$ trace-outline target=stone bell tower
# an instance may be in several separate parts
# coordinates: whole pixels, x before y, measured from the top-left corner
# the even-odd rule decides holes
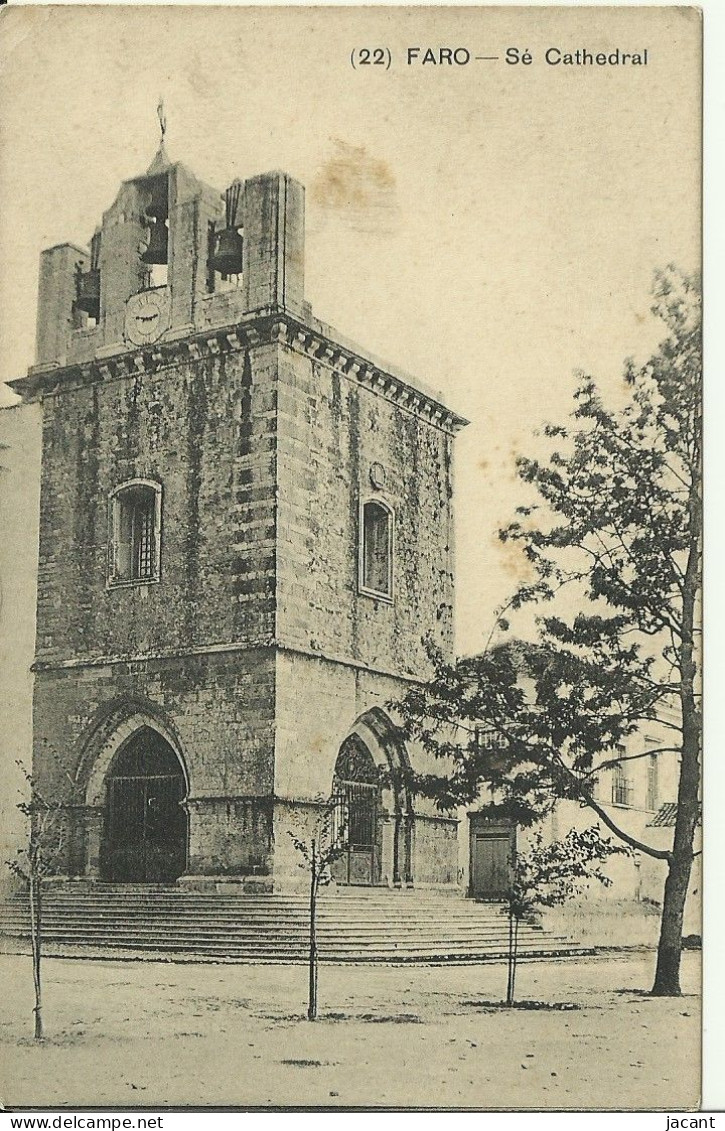
[[[429,671],[422,637],[429,633],[448,656],[452,650],[453,567],[452,452],[454,434],[465,422],[412,378],[382,363],[314,318],[304,295],[304,189],[285,172],[234,179],[223,193],[168,159],[162,146],[147,172],[124,182],[86,249],[60,244],[41,255],[36,365],[12,387],[42,407],[43,438],[34,708],[34,772],[45,788],[69,804],[62,872],[94,880],[272,888],[300,877],[288,831],[303,833],[325,798],[335,794],[356,831],[336,876],[341,883],[454,886],[457,872],[456,823],[414,797],[414,771],[427,768],[424,755],[402,739],[388,704]]]
[[[304,189],[284,173],[274,173],[234,182],[224,195],[200,181],[180,163],[170,163],[162,146],[146,173],[125,182],[92,239],[90,252],[70,244],[59,245],[41,253],[36,369],[72,365],[113,356],[132,347],[173,341],[204,328],[230,322],[243,313],[281,308],[303,314],[304,259],[303,238]],[[232,258],[219,259],[219,245],[228,248],[231,235]]]

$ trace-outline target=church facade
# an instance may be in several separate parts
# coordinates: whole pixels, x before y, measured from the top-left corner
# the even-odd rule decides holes
[[[377,360],[315,318],[304,296],[304,188],[285,173],[271,173],[232,183],[224,194],[167,159],[162,147],[148,172],[123,184],[87,249],[64,244],[42,252],[36,365],[11,387],[43,410],[37,617],[33,710],[33,767],[40,789],[66,803],[67,830],[57,869],[66,876],[114,882],[177,882],[201,888],[277,889],[303,881],[290,833],[304,838],[331,797],[350,843],[335,868],[338,883],[455,887],[459,881],[458,821],[413,795],[411,773],[426,770],[425,754],[401,737],[391,703],[430,672],[424,637],[453,657],[453,444],[464,421],[412,378]]]

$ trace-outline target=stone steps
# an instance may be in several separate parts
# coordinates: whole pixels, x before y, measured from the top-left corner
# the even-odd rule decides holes
[[[148,957],[166,955],[219,959],[294,962],[305,961],[308,942],[308,915],[306,894],[233,895],[184,891],[175,887],[48,884],[43,897],[43,935],[45,948],[69,948],[75,953],[123,951]],[[375,889],[336,889],[321,893],[317,922],[320,956],[330,962],[389,962],[484,961],[505,956],[508,944],[508,922],[499,904],[481,904],[434,892],[394,891]],[[527,957],[582,953],[581,948],[536,926],[521,925],[518,950]],[[13,941],[29,936],[27,895],[16,895],[0,907],[0,934]]]
[[[178,942],[212,942],[223,940],[223,945],[253,945],[271,936],[276,944],[303,945],[307,937],[307,931],[258,932],[242,931],[231,933],[211,930],[204,925],[191,924],[185,928],[175,925],[147,924],[137,926],[79,925],[44,921],[43,933],[46,938],[65,939],[82,942],[84,938],[111,940],[115,938],[130,937],[149,940],[174,938]],[[393,932],[378,929],[365,932],[351,931],[343,933],[334,930],[327,932],[318,924],[319,945],[335,945],[342,948],[347,944],[357,946],[374,945],[382,941],[389,946],[456,946],[496,944],[507,941],[507,932],[454,932],[442,930],[437,931]],[[549,935],[543,932],[533,932],[529,935],[519,931],[521,946],[528,942],[537,947],[555,937],[558,944],[565,941],[562,937]],[[2,933],[9,936],[24,937],[28,935],[27,923],[6,922]]]
[[[250,915],[242,908],[236,913],[216,913],[211,909],[200,912],[191,911],[179,913],[174,909],[168,909],[161,912],[143,908],[123,910],[108,908],[86,908],[83,912],[102,922],[122,921],[141,921],[151,918],[157,920],[164,915],[180,919],[187,915],[195,922],[213,924],[219,927],[237,928],[241,925],[270,927],[276,925],[306,925],[308,918],[307,910],[291,911],[287,914],[277,913],[266,916],[261,912]],[[500,929],[507,925],[503,916],[495,917],[458,915],[454,916],[415,915],[397,916],[392,923],[384,914],[376,915],[369,913],[338,915],[330,909],[318,910],[318,921],[332,923],[339,929],[369,925],[376,928],[382,920],[391,928],[404,929],[408,926],[426,926],[437,930],[444,924],[449,926]],[[67,919],[74,920],[78,919],[78,911],[72,908],[57,908],[44,905],[45,914],[59,920]],[[28,912],[22,908],[10,908],[4,914],[23,916]]]
[[[185,927],[173,924],[88,924],[82,925],[45,920],[43,932],[45,938],[83,942],[85,938],[108,941],[125,938],[166,941],[171,939],[180,944],[210,943],[221,942],[225,946],[268,944],[298,946],[306,944],[307,930],[257,931],[242,930],[233,932],[210,929],[207,925],[191,923]],[[388,946],[439,946],[456,947],[497,945],[507,941],[507,931],[453,931],[449,930],[394,932],[381,927],[363,932],[355,930],[341,932],[334,929],[327,931],[318,922],[318,937],[321,946],[358,947],[381,944]],[[553,941],[560,945],[567,941],[560,937],[532,931],[529,935],[519,931],[521,946],[530,944],[538,948]],[[8,936],[25,937],[29,934],[27,922],[5,921],[2,933]]]
[[[148,923],[175,923],[182,927],[186,925],[213,930],[226,930],[235,932],[279,929],[296,931],[307,930],[308,915],[265,921],[261,919],[248,919],[242,914],[236,919],[215,917],[210,914],[202,916],[183,916],[167,915],[162,917],[141,913],[103,912],[90,915],[86,908],[83,919],[69,910],[61,912],[44,908],[44,922],[66,925],[94,923],[106,927],[141,925]],[[413,927],[418,931],[440,934],[442,930],[496,934],[509,928],[506,920],[431,920],[422,918],[391,922],[383,918],[348,919],[340,920],[333,915],[322,913],[316,917],[324,930],[331,930],[339,933],[377,931],[383,924],[387,931],[404,935]],[[3,921],[25,923],[28,917],[27,910],[11,908],[3,917]],[[540,933],[540,927],[520,928]]]
[[[164,951],[192,951],[198,953],[242,954],[263,957],[280,954],[297,956],[306,954],[306,939],[295,940],[273,939],[261,947],[258,940],[248,941],[220,940],[215,936],[207,937],[179,936],[172,932],[159,933],[115,932],[61,932],[43,931],[45,942],[66,943],[70,945],[94,945],[132,949],[140,948]],[[364,942],[354,940],[346,945],[344,940],[318,938],[319,952],[332,954],[338,958],[401,953],[427,955],[455,953],[486,954],[491,950],[502,953],[507,947],[506,939],[467,942],[459,939],[384,941],[378,938]],[[568,946],[563,938],[551,937],[545,941],[520,939],[519,951],[565,950]],[[9,935],[5,937],[27,937]]]

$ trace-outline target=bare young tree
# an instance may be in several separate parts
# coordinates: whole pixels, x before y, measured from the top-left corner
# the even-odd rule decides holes
[[[34,1007],[34,1039],[43,1040],[42,988],[41,967],[43,932],[43,891],[45,878],[54,872],[67,847],[69,817],[78,787],[78,778],[66,774],[71,793],[65,798],[51,799],[39,788],[37,781],[19,759],[17,764],[26,781],[27,797],[17,805],[28,821],[28,835],[26,845],[19,849],[14,859],[6,861],[8,868],[27,886],[35,1002]]]
[[[309,964],[308,1021],[317,1020],[318,982],[317,909],[319,889],[332,881],[330,866],[345,853],[347,846],[346,820],[338,799],[333,797],[322,803],[321,809],[307,838],[303,839],[291,832],[289,834],[296,849],[302,858],[299,866],[309,872]]]

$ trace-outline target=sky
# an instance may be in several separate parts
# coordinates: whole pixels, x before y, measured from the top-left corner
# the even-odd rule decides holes
[[[490,632],[494,609],[512,592],[521,566],[496,536],[524,495],[513,466],[517,455],[543,450],[534,433],[547,420],[562,421],[569,412],[578,369],[595,376],[610,399],[621,401],[623,361],[629,355],[644,361],[659,340],[660,328],[648,314],[653,271],[672,262],[691,272],[700,260],[700,23],[694,8],[305,8],[55,8],[4,9],[0,23],[0,381],[21,375],[33,360],[38,259],[41,248],[66,241],[86,244],[122,180],[146,169],[158,143],[157,103],[164,97],[169,155],[221,190],[232,180],[279,167],[304,182],[307,192],[306,293],[318,318],[442,392],[445,401],[472,422],[456,440],[457,644],[462,653],[480,648]],[[552,47],[565,51],[649,51],[647,67],[547,66],[543,52]],[[465,47],[473,58],[465,67],[405,62],[408,47]],[[389,49],[391,68],[361,65],[355,52],[365,46]],[[531,53],[532,65],[505,63],[509,46]]]

